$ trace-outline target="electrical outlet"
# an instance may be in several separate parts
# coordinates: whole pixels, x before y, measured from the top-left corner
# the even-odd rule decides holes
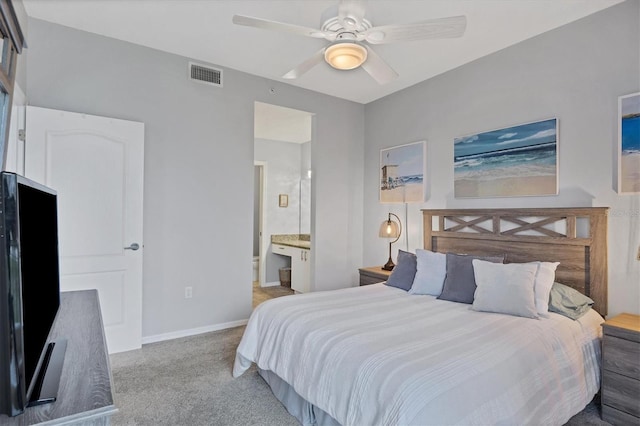
[[[192,298],[193,294],[193,290],[192,287],[188,286],[189,287],[185,287],[185,299],[189,299]]]

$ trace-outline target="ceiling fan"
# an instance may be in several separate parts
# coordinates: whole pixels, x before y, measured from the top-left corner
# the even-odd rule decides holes
[[[323,14],[323,23],[320,29],[311,28],[241,15],[234,15],[232,20],[235,24],[277,31],[287,32],[303,36],[327,39],[330,43],[283,76],[286,79],[296,79],[324,60],[335,69],[342,70],[349,70],[361,67],[380,84],[386,84],[399,76],[369,45],[384,44],[406,41],[445,38],[453,38],[462,36],[466,28],[466,16],[458,16],[427,20],[410,24],[374,26],[365,17],[365,0],[340,0],[337,9],[337,17],[335,8],[331,8]]]

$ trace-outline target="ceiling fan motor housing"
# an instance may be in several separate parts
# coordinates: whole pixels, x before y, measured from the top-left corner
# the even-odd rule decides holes
[[[325,20],[321,27],[322,32],[331,32],[339,34],[346,32],[363,32],[373,27],[372,26],[371,22],[364,18],[360,20],[360,25],[358,28],[348,29],[344,28],[337,15]]]

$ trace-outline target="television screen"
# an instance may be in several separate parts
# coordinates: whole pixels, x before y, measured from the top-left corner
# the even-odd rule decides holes
[[[26,385],[29,390],[42,351],[46,343],[50,327],[54,320],[60,303],[58,255],[57,214],[56,196],[19,182],[18,187],[20,251],[21,264],[24,350],[25,356],[24,360]]]

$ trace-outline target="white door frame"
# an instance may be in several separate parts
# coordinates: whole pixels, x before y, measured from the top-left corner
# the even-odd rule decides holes
[[[266,281],[266,257],[268,250],[269,239],[264,237],[264,235],[268,235],[264,226],[268,223],[266,219],[267,214],[264,205],[264,197],[267,192],[267,161],[258,161],[254,160],[254,166],[259,167],[260,173],[259,194],[259,255],[259,286],[263,288]],[[265,246],[265,241],[267,242],[266,247]]]
[[[26,114],[26,96],[17,83],[15,83],[11,108],[10,129],[7,141],[5,164],[4,170],[17,173],[24,176],[25,165],[24,160],[24,154],[25,150],[24,139],[20,139],[20,131],[25,130],[26,126],[25,116]]]

